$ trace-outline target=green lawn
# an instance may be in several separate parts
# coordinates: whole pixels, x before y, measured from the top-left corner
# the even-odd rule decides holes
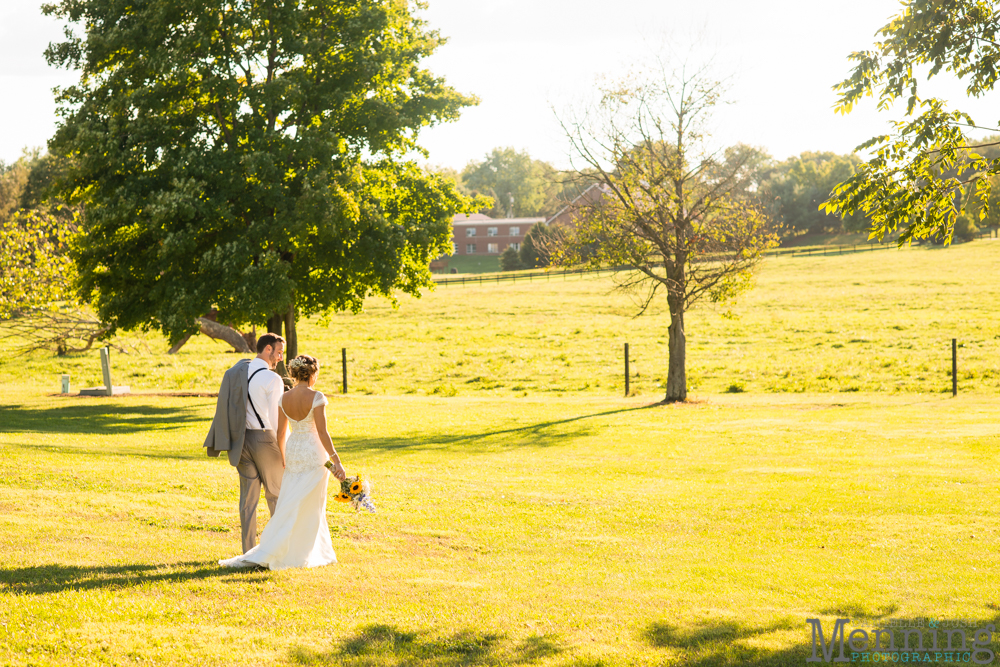
[[[458,274],[476,274],[494,272],[499,271],[499,255],[454,255],[449,258],[448,266],[444,273],[449,274],[452,268],[456,269]]]
[[[375,479],[379,515],[356,514],[333,502],[327,510],[340,564],[316,570],[242,575],[221,570],[214,563],[238,550],[237,478],[226,462],[202,457],[200,446],[212,405],[209,399],[153,398],[89,399],[26,396],[0,409],[5,431],[0,437],[0,541],[5,560],[0,571],[0,658],[11,664],[154,664],[506,665],[803,664],[811,640],[804,618],[845,616],[862,626],[912,617],[998,622],[996,484],[1000,406],[989,396],[741,395],[681,406],[649,407],[641,399],[531,398],[505,402],[486,397],[346,397],[331,403],[331,428],[347,465]]]
[[[811,652],[808,618],[851,618],[853,629],[924,617],[1000,626],[996,452],[1000,437],[996,269],[1000,243],[983,241],[952,248],[768,261],[755,289],[727,318],[721,310],[693,310],[688,321],[693,402],[655,407],[665,360],[665,314],[633,319],[633,305],[605,277],[438,289],[419,300],[402,299],[398,311],[374,302],[365,313],[303,323],[301,348],[331,362],[350,349],[352,393],[338,396],[339,367],[329,362],[318,387],[331,394],[330,428],[347,466],[374,479],[378,515],[357,514],[332,501],[327,511],[340,564],[311,571],[232,574],[214,564],[238,551],[237,477],[226,462],[201,453],[214,399],[133,395],[115,399],[54,396],[60,371],[72,373],[74,385],[98,383],[97,356],[5,358],[0,369],[0,664],[318,665],[436,667],[495,665],[559,666],[802,664]],[[214,388],[236,356],[200,336],[173,357],[155,337],[131,354],[115,354],[116,381],[143,391]],[[622,398],[620,344],[631,342],[638,395]],[[952,336],[959,337],[961,394],[953,400],[948,375]],[[746,393],[723,393],[738,381]]]

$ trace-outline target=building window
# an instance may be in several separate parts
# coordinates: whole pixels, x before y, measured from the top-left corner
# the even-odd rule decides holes
[[[519,236],[520,234],[520,228],[518,227],[510,227],[509,230],[509,236]]]
[[[499,251],[499,244],[495,243],[489,243],[488,246],[488,251],[486,251],[490,254],[497,254]]]
[[[451,254],[456,256],[457,252],[457,246],[456,244],[453,240],[451,243]]]
[[[476,228],[472,227],[468,227],[467,229],[466,227],[466,236],[469,237],[475,237],[476,235]]]
[[[509,246],[510,247],[514,249],[519,251],[520,249],[521,244],[519,243],[510,243]]]
[[[466,247],[466,254],[474,254],[476,251],[476,244],[467,244]]]
[[[487,230],[487,235],[492,237],[498,235],[498,227],[488,227]]]

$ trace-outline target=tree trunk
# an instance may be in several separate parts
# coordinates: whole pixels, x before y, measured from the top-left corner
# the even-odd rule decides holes
[[[237,352],[244,353],[251,353],[251,350],[242,334],[234,329],[204,317],[200,317],[197,321],[202,333],[211,338],[224,341],[230,344]]]
[[[296,325],[296,309],[293,303],[288,308],[284,316],[285,332],[285,358],[290,360],[298,356]]]
[[[252,351],[256,351],[257,337],[256,332],[256,328],[255,324],[250,332],[246,332],[242,334],[248,345]]]
[[[664,403],[670,403],[686,400],[686,339],[684,325],[684,311],[682,303],[671,304],[671,322],[668,332],[668,343],[669,357],[666,393]]]
[[[178,352],[189,340],[191,338],[191,334],[188,334],[181,339],[177,342],[168,350],[168,354],[174,354]]]
[[[282,314],[274,314],[267,322],[267,332],[279,335],[279,337],[282,333],[282,325],[284,318]]]

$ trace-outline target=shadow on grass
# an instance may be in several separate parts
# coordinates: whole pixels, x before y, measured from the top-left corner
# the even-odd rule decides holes
[[[267,577],[268,573],[243,570],[224,569],[213,561],[163,564],[135,564],[115,566],[99,566],[91,567],[54,564],[12,569],[0,569],[0,594],[39,595],[71,590],[116,589],[128,588],[153,583],[171,583],[222,578],[236,578],[240,581],[258,580]]]
[[[591,430],[585,427],[576,428],[571,430],[558,430],[554,428],[590,419],[617,414],[649,409],[660,404],[617,409],[544,422],[508,429],[502,429],[467,435],[437,435],[423,436],[419,434],[409,434],[403,437],[381,438],[345,438],[338,440],[338,446],[358,449],[385,450],[420,449],[429,447],[446,448],[453,446],[465,447],[478,444],[487,439],[498,436],[515,436],[504,443],[509,447],[518,447],[528,445],[546,447],[570,441],[590,434]]]
[[[875,607],[863,602],[857,602],[853,603],[842,603],[834,606],[819,610],[820,615],[833,616],[841,618],[849,618],[859,622],[872,620],[877,621],[894,613],[899,609],[898,605],[892,603],[883,606]]]
[[[409,667],[474,667],[484,665],[528,665],[559,654],[563,649],[553,636],[531,636],[519,642],[508,642],[502,635],[470,631],[459,632],[446,637],[431,637],[419,632],[404,631],[389,625],[372,625],[362,629],[356,634],[341,641],[333,650],[324,652],[299,647],[292,650],[290,658],[293,664],[306,665],[343,665],[347,667],[369,667],[395,665],[405,665]]]
[[[800,666],[813,656],[812,628],[803,617],[799,619],[789,617],[761,626],[752,626],[729,620],[707,622],[691,627],[679,627],[663,621],[649,624],[641,635],[644,642],[655,649],[672,649],[670,662],[698,667],[724,667],[742,665],[754,667]],[[901,629],[922,628],[926,645],[930,646],[930,630],[925,618],[893,618],[891,625],[886,618],[880,620],[872,616],[856,619],[840,611],[855,610],[869,612],[864,605],[842,604],[833,616],[826,616],[823,625],[825,641],[830,642],[836,618],[849,618],[845,632],[845,656],[848,662],[873,662],[886,661],[886,657],[873,655],[878,652],[887,655],[890,662],[906,662],[911,655],[902,645]],[[846,643],[846,638],[852,630],[859,628],[871,632],[878,628],[894,630],[893,651],[889,652],[887,642],[879,652],[872,644],[867,656],[855,655]],[[796,636],[793,645],[777,649],[765,648],[767,634],[792,630]],[[971,650],[975,629],[998,624],[999,617],[978,621],[963,621]],[[925,660],[941,659],[941,653],[931,652]],[[956,627],[955,623],[940,621],[941,627]],[[834,646],[834,657],[839,657],[839,640]],[[942,647],[945,642],[943,629],[939,635]],[[788,640],[778,639],[777,643],[787,643]],[[891,659],[892,653],[896,653],[896,660]],[[822,662],[822,650],[818,647],[820,657]],[[895,605],[886,608],[896,609]]]
[[[0,405],[0,419],[6,432],[23,432],[108,435],[128,434],[152,430],[162,431],[183,428],[195,422],[205,422],[207,433],[208,423],[201,406],[179,407],[157,407],[132,403],[125,405],[104,403],[91,405],[68,405],[50,408],[35,409],[17,405]]]
[[[673,649],[672,653],[680,658],[681,664],[701,667],[737,665],[765,666],[790,665],[802,666],[811,655],[810,635],[805,621],[798,622],[789,617],[761,626],[749,626],[732,620],[710,621],[691,627],[679,627],[663,621],[650,623],[642,634],[642,639],[650,646],[657,649]],[[785,630],[801,630],[802,643],[791,647],[780,649],[767,649],[755,644],[758,638],[771,633]]]

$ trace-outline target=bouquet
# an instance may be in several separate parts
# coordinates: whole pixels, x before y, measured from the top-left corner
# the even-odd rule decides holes
[[[376,508],[373,503],[371,497],[371,484],[369,480],[365,479],[360,475],[356,475],[341,482],[341,490],[339,494],[335,499],[339,502],[349,502],[356,511],[362,507],[372,513],[376,513]]]

